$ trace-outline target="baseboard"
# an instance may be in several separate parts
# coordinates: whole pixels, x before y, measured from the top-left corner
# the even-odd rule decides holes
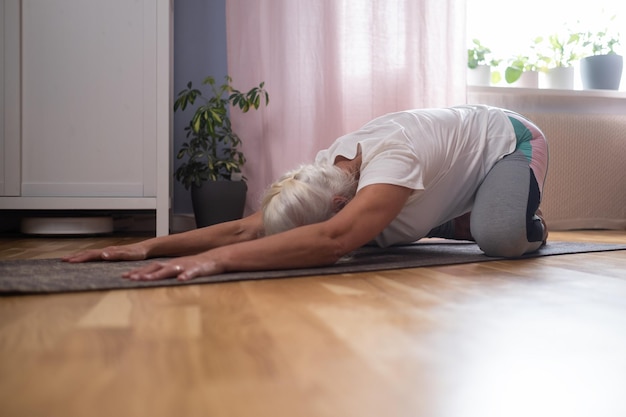
[[[156,216],[153,210],[83,210],[0,210],[0,233],[20,233],[22,224],[40,218],[50,218],[53,226],[49,234],[47,230],[40,231],[42,235],[51,234],[68,235],[78,234],[122,233],[145,234],[150,235],[155,234]],[[112,227],[105,230],[81,230],[79,223],[91,217],[107,217],[112,223]],[[79,224],[75,234],[70,230],[62,230],[58,228],[71,219]]]

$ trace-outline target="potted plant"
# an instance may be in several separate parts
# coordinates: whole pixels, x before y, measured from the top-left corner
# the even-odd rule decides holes
[[[581,33],[577,32],[571,32],[563,37],[556,34],[551,35],[545,39],[547,46],[544,50],[546,53],[539,52],[538,57],[543,64],[541,70],[545,75],[545,85],[547,88],[560,89],[573,89],[574,85],[574,69],[573,65],[580,57],[579,49],[580,45]],[[537,45],[544,43],[544,38],[540,37],[535,40]]]
[[[599,89],[618,90],[622,76],[623,66],[623,57],[615,52],[615,48],[620,45],[620,40],[619,33],[613,33],[608,27],[603,30],[595,32],[586,32],[584,37],[583,46],[586,50],[586,56],[580,62],[581,81],[584,89]],[[610,21],[614,20],[616,16],[613,16]]]
[[[492,73],[492,67],[497,67],[501,61],[490,57],[491,51],[488,47],[482,45],[478,39],[473,39],[472,44],[474,45],[467,50],[468,54],[468,61],[467,85],[489,86],[492,83],[498,83],[501,77],[499,73],[495,72]]]
[[[253,108],[258,109],[263,102],[269,104],[269,95],[264,89],[264,82],[244,93],[232,87],[232,80],[228,75],[220,86],[212,76],[203,79],[202,85],[209,87],[206,95],[201,90],[194,88],[191,82],[178,95],[174,104],[174,111],[183,111],[189,106],[195,104],[197,100],[202,102],[196,107],[185,129],[188,141],[183,143],[177,154],[177,159],[186,159],[175,171],[174,176],[186,189],[190,189],[197,227],[202,227],[243,217],[247,187],[241,170],[246,161],[245,157],[239,148],[242,142],[240,138],[232,129],[229,113],[229,106],[237,108],[244,113]]]
[[[519,55],[511,59],[510,59],[505,71],[505,81],[513,86],[527,88],[538,88],[538,75],[539,65],[536,60],[531,59],[528,55]]]

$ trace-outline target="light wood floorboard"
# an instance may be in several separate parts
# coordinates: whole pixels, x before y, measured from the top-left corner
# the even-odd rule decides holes
[[[152,416],[270,417],[399,416],[457,417],[522,416],[626,416],[626,251],[606,252],[330,276],[132,290],[0,297],[0,415],[9,417],[30,416]],[[30,259],[56,257],[73,250],[136,241],[137,237],[75,238],[0,238],[0,259]],[[551,232],[550,239],[626,243],[626,231]]]

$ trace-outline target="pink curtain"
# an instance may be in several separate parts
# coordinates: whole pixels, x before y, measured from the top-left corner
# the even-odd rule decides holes
[[[247,212],[257,209],[263,190],[282,173],[302,163],[312,162],[318,150],[326,147],[338,137],[357,128],[374,117],[393,111],[415,108],[448,106],[465,103],[465,0],[226,0],[228,68],[235,87],[246,90],[264,80],[270,96],[270,105],[262,110],[245,114],[233,111],[232,119],[234,128],[244,142],[243,150],[248,160],[244,170],[249,186]]]

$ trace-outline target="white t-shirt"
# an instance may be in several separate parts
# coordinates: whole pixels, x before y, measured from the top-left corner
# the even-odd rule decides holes
[[[410,188],[413,192],[399,215],[376,239],[376,243],[381,246],[410,243],[425,237],[431,229],[471,210],[476,191],[486,175],[497,161],[515,150],[516,140],[513,127],[505,113],[501,109],[480,105],[468,105],[441,109],[421,109],[387,114],[371,121],[358,130],[337,139],[329,148],[318,153],[316,163],[333,163],[338,156],[354,159],[361,148],[362,160],[358,190],[373,184],[392,184]]]

